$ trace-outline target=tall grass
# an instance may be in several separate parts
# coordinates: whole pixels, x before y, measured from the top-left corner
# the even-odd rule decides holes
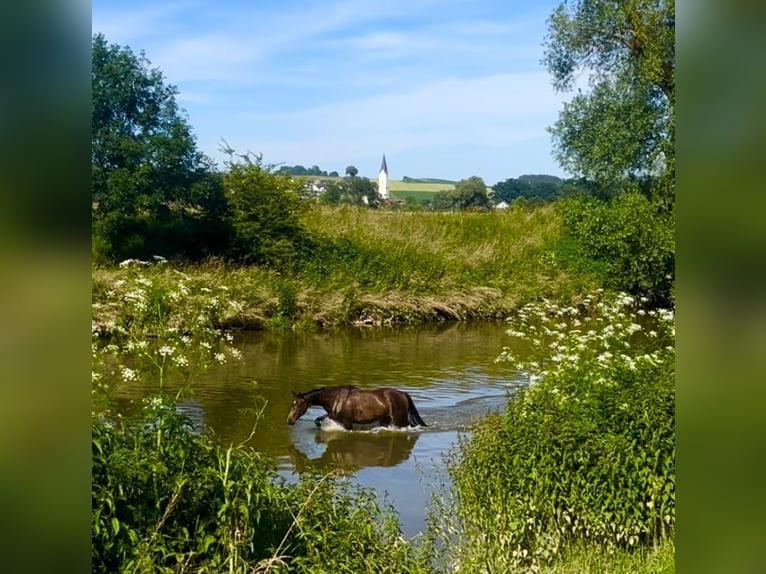
[[[286,273],[258,267],[231,265],[217,259],[198,265],[145,266],[154,283],[172,287],[182,275],[217,293],[226,288],[226,302],[218,311],[219,326],[251,328],[301,328],[326,327],[357,322],[390,323],[506,316],[525,303],[545,297],[564,301],[593,285],[593,279],[584,273],[571,274],[556,259],[555,246],[561,235],[561,222],[558,213],[548,206],[531,209],[511,209],[501,213],[413,213],[316,206],[303,216],[303,223],[312,239],[311,248],[301,254],[297,267]],[[123,268],[93,268],[94,303],[101,304],[110,285],[128,273]],[[108,320],[103,307],[95,307],[96,322],[102,323]]]

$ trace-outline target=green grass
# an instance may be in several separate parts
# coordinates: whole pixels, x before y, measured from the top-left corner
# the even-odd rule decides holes
[[[594,285],[586,274],[570,274],[552,255],[561,234],[561,222],[555,211],[547,206],[531,209],[513,209],[500,213],[444,213],[380,211],[358,208],[314,207],[301,218],[314,242],[293,271],[280,273],[260,267],[233,265],[214,260],[194,265],[152,264],[144,269],[157,287],[171,292],[183,276],[199,289],[206,287],[226,297],[226,304],[215,309],[220,326],[252,328],[329,327],[352,323],[363,318],[378,323],[409,323],[441,319],[462,319],[506,316],[523,303],[543,297],[564,301]],[[131,271],[117,267],[93,267],[94,320],[99,324],[109,320],[110,309],[102,303],[115,281],[125,278]]]
[[[578,545],[568,549],[564,555],[555,563],[541,568],[538,574],[673,574],[675,570],[675,544],[673,539],[665,539],[656,547],[642,548],[632,551],[626,551],[622,550],[609,552],[601,546],[595,544],[585,545]]]
[[[389,180],[388,184],[390,192],[424,192],[435,193],[442,190],[450,190],[454,189],[455,185],[450,183],[428,182],[416,182],[397,180]]]

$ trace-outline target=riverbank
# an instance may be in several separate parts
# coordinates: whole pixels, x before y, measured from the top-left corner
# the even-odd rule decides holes
[[[180,284],[215,294],[219,303],[214,321],[219,328],[252,330],[269,329],[326,329],[344,325],[375,325],[412,324],[433,321],[504,318],[525,303],[543,298],[568,301],[596,287],[594,278],[561,265],[557,257],[562,232],[560,217],[551,205],[530,209],[519,208],[500,213],[430,213],[380,212],[355,208],[314,208],[304,215],[304,224],[317,241],[293,269],[276,271],[261,267],[228,264],[218,259],[194,264],[168,263],[161,259],[92,268],[93,327],[101,332],[115,316],[107,301],[109,294],[132,279],[138,269],[155,291],[173,293]]]

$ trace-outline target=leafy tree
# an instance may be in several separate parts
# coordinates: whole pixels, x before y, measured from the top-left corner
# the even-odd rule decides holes
[[[161,254],[168,256],[176,255],[190,234],[204,220],[218,224],[225,208],[220,182],[212,172],[212,163],[197,150],[190,126],[176,102],[177,88],[166,83],[160,70],[152,68],[143,52],[137,56],[127,47],[109,44],[101,33],[92,37],[92,192],[94,243],[97,257],[116,258]]]
[[[302,205],[293,180],[289,175],[273,171],[271,167],[263,165],[261,156],[240,155],[241,160],[234,161],[233,149],[225,149],[230,158],[227,162],[228,171],[223,175],[223,182],[231,213],[231,224],[235,235],[230,254],[240,261],[279,268],[288,268],[295,264],[302,249],[309,245],[309,236],[300,222],[299,216]]]
[[[346,167],[345,172],[347,176],[353,177],[357,176],[358,172],[358,170],[355,166],[351,165],[350,165]]]
[[[674,0],[575,0],[564,2],[556,8],[549,19],[543,60],[553,77],[554,88],[561,91],[573,89],[575,79],[583,72],[591,74],[592,91],[578,94],[564,108],[555,124],[551,128],[556,156],[560,164],[572,172],[616,189],[625,176],[660,174],[665,176],[665,191],[672,191],[674,172],[675,29]]]
[[[331,171],[329,174],[330,177],[339,177],[339,173],[336,171]]]
[[[456,196],[457,206],[460,209],[490,209],[490,201],[487,192],[487,188],[483,179],[477,176],[472,176],[468,178],[458,181],[455,185],[453,192]]]
[[[324,201],[331,204],[343,204],[376,207],[382,203],[382,199],[379,194],[377,188],[377,184],[367,178],[350,175],[339,181],[329,181],[326,185],[326,190],[323,196]]]
[[[456,193],[452,190],[438,190],[433,197],[431,203],[433,210],[438,211],[450,211],[455,209],[459,209],[459,201]]]
[[[522,175],[518,179],[510,178],[502,182],[499,182],[492,186],[494,199],[496,202],[505,201],[510,203],[521,197],[531,200],[536,198],[542,201],[550,201],[558,197],[564,181],[554,176],[536,175]]]

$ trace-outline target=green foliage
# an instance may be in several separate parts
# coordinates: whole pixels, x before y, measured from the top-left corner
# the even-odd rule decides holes
[[[551,131],[554,136],[554,154],[559,162],[566,170],[600,182],[605,186],[613,186],[627,175],[653,174],[662,172],[666,151],[665,134],[668,112],[664,100],[651,94],[652,87],[646,86],[643,90],[633,85],[627,86],[605,81],[596,85],[588,95],[578,94],[570,102],[566,103]]]
[[[470,210],[477,211],[489,210],[490,206],[490,202],[485,183],[479,176],[472,176],[455,183],[454,189],[437,191],[433,196],[431,204],[432,208],[436,211]]]
[[[523,363],[507,348],[498,358],[530,376],[531,386],[510,401],[504,413],[491,416],[474,427],[470,437],[463,437],[448,464],[461,502],[458,509],[463,539],[453,552],[469,572],[504,567],[535,571],[574,548],[592,544],[608,549],[630,549],[655,545],[673,536],[675,522],[674,329],[672,312],[637,310],[631,297],[588,297],[578,306],[561,307],[545,303],[526,306],[512,319],[509,334],[527,343],[531,353]]]
[[[567,264],[579,269],[594,271],[601,277],[604,287],[648,298],[653,305],[668,305],[672,303],[675,278],[675,232],[673,212],[665,210],[661,205],[650,201],[641,193],[627,193],[610,201],[603,201],[587,196],[576,196],[560,202],[558,206],[563,219],[566,234],[559,246],[559,253]]]
[[[303,207],[292,179],[287,175],[273,172],[269,167],[262,164],[262,157],[245,155],[241,161],[229,161],[228,170],[222,178],[231,213],[231,225],[235,235],[230,255],[243,262],[288,269],[295,265],[302,250],[309,245],[309,238],[302,228],[299,217]]]
[[[306,168],[302,165],[290,166],[282,165],[277,171],[280,173],[296,176],[328,176],[327,170],[321,170],[318,165],[314,165],[310,168]],[[333,172],[337,177],[337,172]]]
[[[344,205],[367,206],[376,207],[382,203],[382,199],[379,194],[377,188],[377,184],[368,179],[350,175],[338,180],[330,181],[326,183],[325,191],[322,195],[322,200],[326,203],[333,205]]]
[[[355,166],[351,165],[348,165],[345,170],[345,174],[350,177],[354,177],[358,175],[358,170]]]
[[[212,174],[209,160],[197,151],[191,129],[176,102],[177,88],[166,84],[161,72],[153,68],[143,53],[136,57],[128,46],[109,45],[103,35],[95,34],[92,41],[92,172],[93,234],[98,238],[96,254],[99,258],[120,259],[158,254],[168,256],[180,254],[195,258],[207,255],[213,249],[225,246],[228,231],[220,223],[225,207],[219,180]]]
[[[244,444],[225,448],[207,434],[195,432],[186,418],[176,412],[172,399],[150,398],[136,418],[113,420],[95,417],[92,422],[92,572],[244,572],[263,571],[290,572],[416,572],[425,570],[418,566],[391,510],[380,508],[371,492],[363,491],[333,477],[304,476],[298,484],[286,484],[264,458]]]
[[[557,158],[566,168],[579,175],[596,178],[603,183],[615,181],[627,175],[657,173],[674,174],[675,28],[675,0],[625,2],[614,0],[579,0],[561,3],[551,15],[545,43],[544,61],[558,90],[570,90],[582,71],[591,74],[592,91],[587,94],[580,93],[568,104],[551,130]],[[673,189],[665,187],[659,190],[671,194]]]
[[[454,192],[457,199],[457,207],[460,209],[466,209],[485,210],[489,209],[490,204],[487,192],[487,187],[482,178],[476,176],[472,176],[468,178],[458,181],[455,185]]]
[[[233,260],[210,259],[204,263],[179,263],[141,265],[141,271],[156,287],[167,293],[178,291],[178,282],[184,279],[191,290],[208,289],[192,301],[172,302],[173,306],[187,304],[190,317],[207,297],[217,297],[219,303],[210,325],[252,329],[333,326],[354,322],[372,310],[384,320],[407,322],[448,318],[471,318],[504,316],[523,303],[543,296],[567,300],[578,292],[598,286],[594,275],[579,268],[560,252],[561,216],[552,205],[490,212],[416,213],[348,207],[333,208],[304,201],[306,210],[300,213],[300,225],[312,243],[300,253],[296,268],[279,270],[258,266],[244,266]],[[117,281],[131,282],[131,265],[124,268],[94,267],[93,317],[99,329],[115,317],[114,296],[122,292],[113,286]],[[345,294],[353,290],[353,305],[346,305]]]
[[[511,203],[518,199],[522,198],[527,201],[537,198],[544,201],[550,201],[557,198],[560,194],[561,189],[564,181],[554,176],[538,175],[540,176],[520,176],[518,179],[512,178],[507,179],[492,186],[494,203],[498,203],[504,201]]]

